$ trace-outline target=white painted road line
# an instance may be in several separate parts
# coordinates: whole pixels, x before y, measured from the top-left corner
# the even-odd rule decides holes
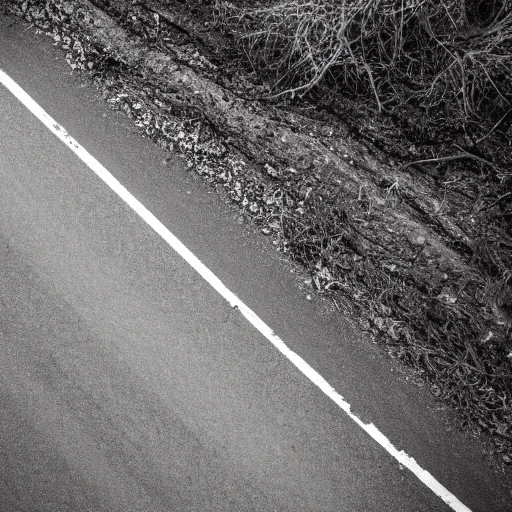
[[[155,231],[229,303],[233,308],[237,308],[246,319],[314,384],[339,406],[347,415],[401,464],[406,467],[453,510],[457,512],[472,512],[429,473],[425,470],[410,456],[394,447],[387,437],[372,424],[366,424],[351,412],[351,407],[343,398],[325,379],[297,354],[293,351],[274,333],[272,329],[233,293],[189,250],[104,167],[77,142],[51,117],[14,81],[0,69],[0,82],[53,133],[66,145],[99,177]]]

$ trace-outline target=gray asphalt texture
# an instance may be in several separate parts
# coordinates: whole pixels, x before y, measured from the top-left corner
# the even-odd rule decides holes
[[[0,512],[69,512],[250,511],[430,512],[450,510],[444,503],[380,447],[268,343],[72,153],[2,86],[0,90]],[[478,441],[457,431],[425,390],[401,378],[395,365],[339,315],[328,313],[319,298],[308,302],[295,277],[268,242],[235,222],[236,213],[189,172],[179,156],[164,164],[165,154],[138,134],[123,114],[109,110],[93,87],[73,76],[50,39],[0,15],[0,66],[111,172],[233,291],[342,394],[364,421],[373,422],[399,449],[403,449],[475,512],[512,511],[509,489],[483,458]]]

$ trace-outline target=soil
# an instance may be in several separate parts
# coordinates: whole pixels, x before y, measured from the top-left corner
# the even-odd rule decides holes
[[[449,127],[432,128],[421,111],[410,109],[379,116],[367,100],[340,95],[328,101],[317,92],[305,100],[269,99],[269,85],[251,68],[235,38],[222,25],[218,9],[222,2],[205,2],[102,0],[10,0],[5,6],[54,38],[72,69],[93,79],[111,108],[124,110],[145,135],[170,152],[180,152],[188,161],[190,170],[225,193],[252,225],[272,239],[277,249],[308,271],[308,284],[345,314],[351,315],[393,356],[415,371],[438,397],[457,411],[460,424],[482,434],[484,448],[506,472],[512,466],[512,234],[511,230],[512,174],[464,147],[463,135]],[[439,148],[453,150],[442,155]]]

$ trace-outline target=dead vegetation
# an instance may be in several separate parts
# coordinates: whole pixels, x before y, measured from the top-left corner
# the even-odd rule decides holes
[[[320,84],[339,90],[372,93],[379,110],[391,110],[404,103],[412,103],[428,111],[438,111],[444,121],[465,124],[472,118],[491,119],[496,123],[504,122],[501,118],[510,111],[512,98],[510,82],[512,65],[512,16],[510,0],[446,0],[439,2],[427,2],[423,0],[357,0],[347,1],[325,0],[284,0],[257,7],[238,7],[218,0],[217,5],[223,25],[231,28],[244,43],[252,65],[271,78],[276,95],[302,95]]]
[[[278,247],[309,270],[311,286],[330,297],[339,308],[353,313],[394,355],[415,368],[429,382],[433,393],[453,404],[465,422],[492,436],[494,449],[504,463],[512,463],[512,348],[510,308],[512,281],[511,186],[509,132],[510,69],[504,71],[511,8],[507,2],[492,2],[492,11],[481,11],[472,31],[455,38],[444,31],[457,22],[470,24],[469,3],[453,2],[278,2],[248,9],[222,1],[199,9],[201,23],[195,22],[194,1],[183,5],[165,1],[10,0],[14,10],[52,35],[73,68],[90,74],[111,106],[126,111],[145,134],[165,148],[181,152],[189,159],[190,167],[208,181],[223,188],[242,212],[266,233],[273,236]],[[344,89],[363,98],[370,97],[388,116],[416,112],[408,141],[401,130],[393,161],[361,138],[383,141],[383,124],[370,115],[355,130],[333,115],[305,116],[301,105],[319,100],[320,94],[336,111],[336,99]],[[239,56],[241,65],[245,54],[267,83],[255,87],[241,70],[235,74],[211,42],[211,35],[197,28],[207,20],[210,33],[216,26],[248,44]],[[483,48],[483,30],[493,42],[497,66],[482,68],[483,53],[461,73],[461,52],[450,67],[449,55],[456,44],[466,48]],[[289,96],[294,91],[295,101],[280,107],[248,99],[252,96]],[[420,57],[436,52],[436,72],[427,70]],[[344,17],[343,31],[329,32],[336,15]],[[487,69],[488,78],[473,83],[474,69]],[[316,9],[313,21],[299,9]],[[419,123],[417,111],[429,114]],[[432,137],[445,137],[441,143],[433,144]],[[434,119],[441,128],[432,129]]]

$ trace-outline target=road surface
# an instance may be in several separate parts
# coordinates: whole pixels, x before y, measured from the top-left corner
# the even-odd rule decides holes
[[[231,306],[19,101],[0,84],[0,512],[87,512],[234,511],[427,512],[453,510],[378,444]],[[345,320],[327,312],[319,299],[308,301],[295,276],[267,242],[235,223],[236,214],[219,197],[188,173],[180,157],[164,163],[165,154],[138,134],[123,115],[109,110],[92,87],[72,76],[49,39],[0,15],[0,66],[138,199],[298,354],[323,376],[351,405],[353,410],[365,423],[371,423],[474,512],[512,511],[510,491],[483,459],[477,441],[456,431],[426,391],[402,379],[395,366]]]

